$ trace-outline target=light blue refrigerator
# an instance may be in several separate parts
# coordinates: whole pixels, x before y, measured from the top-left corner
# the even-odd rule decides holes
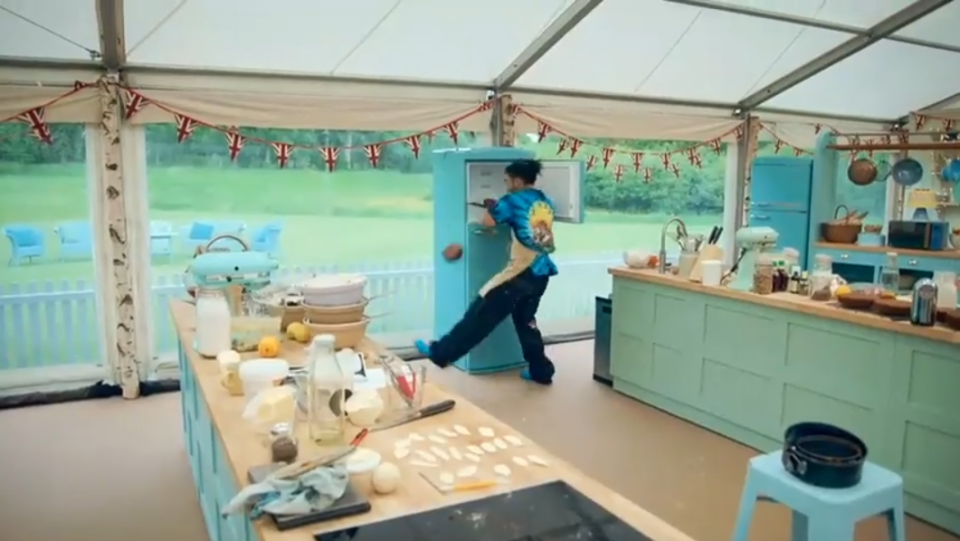
[[[807,268],[810,222],[810,207],[812,182],[813,160],[809,158],[779,157],[759,157],[754,160],[751,179],[748,224],[752,227],[770,227],[779,233],[776,249],[793,248],[800,252],[799,262],[802,267]]]
[[[509,147],[488,147],[490,148],[437,150],[433,153],[434,255],[434,337],[441,337],[458,322],[483,285],[494,275],[502,270],[508,261],[511,236],[509,226],[500,226],[491,231],[482,231],[470,225],[479,221],[484,209],[468,205],[489,198],[499,198],[505,194],[504,169],[513,160],[535,158],[533,151]],[[582,223],[584,218],[583,200],[585,173],[584,162],[577,160],[543,161],[544,168],[536,186],[552,199],[556,208],[555,222]],[[511,319],[507,318],[477,347],[453,365],[469,373],[482,373],[515,369],[525,364]],[[463,256],[458,261],[447,261],[441,253],[450,243],[464,246]],[[557,251],[562,254],[563,238],[557,236]]]

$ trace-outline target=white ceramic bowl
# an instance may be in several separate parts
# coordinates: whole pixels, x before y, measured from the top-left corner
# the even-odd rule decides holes
[[[649,262],[650,258],[653,254],[649,252],[641,250],[630,250],[624,252],[623,259],[624,257],[624,262],[629,268],[640,269],[649,268]]]
[[[316,306],[339,306],[359,304],[363,302],[364,296],[364,291],[367,281],[366,276],[354,274],[332,274],[328,275],[319,275],[304,281],[300,287],[304,303]]]

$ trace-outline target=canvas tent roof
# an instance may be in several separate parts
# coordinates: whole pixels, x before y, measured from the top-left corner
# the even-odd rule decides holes
[[[960,90],[960,3],[952,0],[557,0],[272,0],[157,0],[130,2],[119,0],[0,0],[0,67],[99,65],[146,71],[175,68],[180,73],[268,73],[350,80],[401,80],[411,85],[482,89],[497,86],[517,93],[551,95],[567,99],[631,101],[644,99],[693,108],[725,110],[725,116],[737,109],[784,111],[889,121],[928,107],[951,107],[948,99]],[[108,46],[100,49],[101,22]]]

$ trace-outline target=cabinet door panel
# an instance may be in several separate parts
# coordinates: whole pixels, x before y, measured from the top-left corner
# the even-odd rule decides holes
[[[779,233],[776,249],[781,250],[788,247],[796,249],[802,254],[806,252],[808,243],[808,214],[804,212],[797,212],[777,210],[767,210],[757,209],[750,212],[748,219],[749,227],[770,227]]]

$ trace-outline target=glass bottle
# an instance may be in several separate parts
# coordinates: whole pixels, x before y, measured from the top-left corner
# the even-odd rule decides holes
[[[335,356],[335,336],[327,334],[315,336],[310,347],[310,359],[308,371],[308,392],[307,396],[308,408],[308,423],[310,439],[321,445],[341,445],[345,443],[344,438],[346,416],[344,404],[350,393],[349,386],[352,378],[345,374]]]
[[[899,290],[900,275],[899,272],[896,252],[889,252],[886,254],[887,258],[885,265],[881,267],[879,278],[880,286],[886,291],[896,294]]]
[[[823,254],[816,254],[814,268],[810,275],[810,291],[811,299],[817,301],[828,301],[833,296],[830,289],[835,275],[832,268],[832,259],[829,255]]]
[[[197,293],[196,307],[196,349],[201,356],[209,358],[214,358],[222,352],[231,349],[231,314],[227,300],[222,291],[214,289],[199,289]]]

